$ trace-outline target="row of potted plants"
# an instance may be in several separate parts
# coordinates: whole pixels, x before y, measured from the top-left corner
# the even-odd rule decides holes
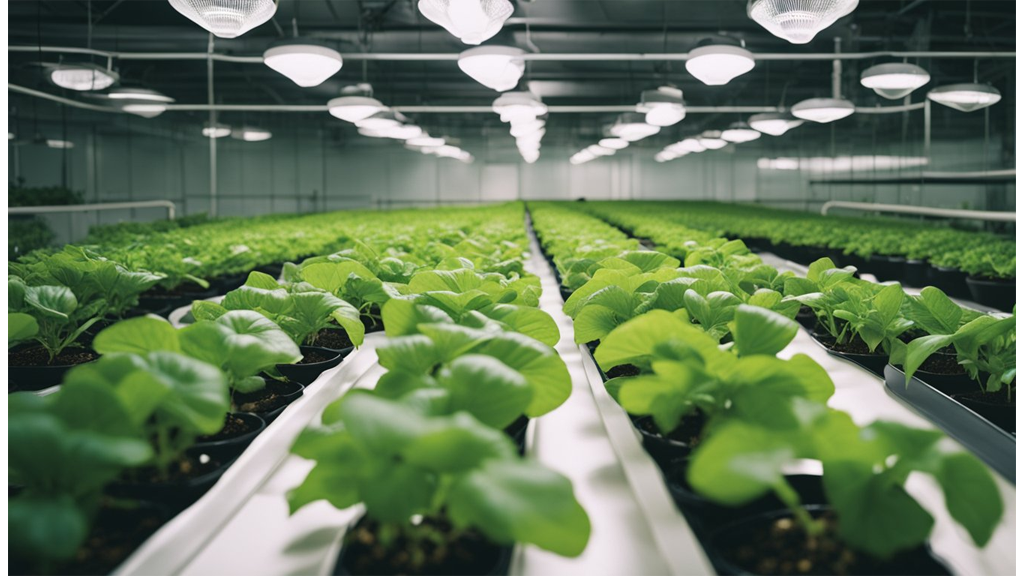
[[[943,226],[880,218],[822,216],[805,212],[778,210],[765,207],[699,202],[599,202],[587,204],[591,213],[656,241],[663,226],[680,225],[717,236],[743,239],[751,249],[769,251],[804,265],[825,256],[842,266],[850,265],[886,281],[897,281],[914,287],[935,286],[955,297],[968,299],[1008,312],[1015,304],[1015,244],[1012,239],[983,232],[958,230]],[[668,234],[663,248],[670,254],[679,255],[677,241]]]
[[[567,479],[519,457],[528,421],[561,405],[571,388],[566,368],[552,347],[559,335],[552,319],[537,308],[540,280],[522,272],[525,241],[521,206],[450,212],[428,223],[405,216],[405,223],[325,256],[285,265],[281,281],[256,270],[217,303],[204,300],[191,304],[192,322],[180,330],[154,315],[119,321],[97,333],[90,345],[100,358],[68,371],[58,392],[44,397],[26,393],[10,395],[9,432],[24,449],[12,457],[11,542],[20,571],[108,571],[171,516],[201,496],[284,405],[268,404],[267,397],[288,403],[299,396],[282,387],[317,377],[292,362],[316,359],[319,351],[299,345],[349,345],[330,350],[334,364],[370,330],[384,326],[390,339],[379,354],[389,371],[371,400],[356,394],[326,411],[324,421],[340,445],[306,441],[317,433],[313,427],[296,443],[296,453],[315,459],[332,483],[315,473],[294,492],[309,500],[349,498],[340,478],[358,479],[370,516],[351,533],[376,539],[373,547],[354,535],[346,548],[347,566],[360,566],[383,548],[414,551],[414,565],[475,569],[493,564],[500,574],[512,541],[532,542],[564,555],[580,554],[588,539],[589,523]],[[9,312],[13,335],[28,339],[35,317],[24,312]],[[363,465],[335,467],[353,441],[366,441]],[[357,406],[344,434],[330,417],[343,406]],[[370,437],[357,433],[361,426],[377,430]],[[306,367],[322,370],[330,364],[311,362]],[[380,221],[365,224],[380,231]]]
[[[986,468],[970,454],[945,452],[937,448],[942,432],[915,429],[886,421],[858,427],[848,415],[825,406],[834,389],[826,371],[801,353],[783,361],[775,356],[795,337],[802,295],[790,293],[810,282],[855,284],[851,271],[818,264],[808,279],[768,270],[736,240],[707,239],[678,229],[685,267],[669,255],[649,256],[650,267],[638,266],[630,249],[615,255],[593,253],[594,239],[608,233],[607,225],[562,205],[530,205],[535,228],[565,283],[566,273],[587,259],[589,279],[566,299],[565,310],[573,318],[577,342],[588,343],[605,375],[608,392],[630,413],[648,451],[661,466],[668,486],[720,573],[936,573],[948,570],[925,547],[933,519],[902,487],[911,471],[933,474],[946,493],[949,514],[966,528],[978,546],[986,544],[1003,511],[998,491]],[[897,287],[879,288],[876,306],[850,317],[848,331],[879,346],[903,303],[903,292]],[[792,466],[802,458],[821,461],[824,474],[790,475]]]

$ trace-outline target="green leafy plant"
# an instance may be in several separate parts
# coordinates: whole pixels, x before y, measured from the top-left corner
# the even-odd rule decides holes
[[[39,330],[38,323],[34,317],[28,314],[22,313],[14,313],[8,312],[8,337],[9,349],[35,337]]]
[[[392,299],[382,307],[382,317],[388,337],[417,334],[419,324],[448,321],[471,328],[492,329],[518,332],[551,346],[557,344],[560,335],[557,326],[548,314],[534,307],[511,304],[494,303],[491,296],[478,289],[459,294],[447,291],[435,291]]]
[[[79,302],[71,290],[63,286],[27,286],[20,278],[11,276],[8,283],[9,311],[29,315],[36,321],[37,331],[32,337],[46,350],[51,364],[68,347],[78,346],[76,342],[80,336],[101,318],[101,311],[105,305],[103,301],[97,300],[86,306],[79,306]]]
[[[382,399],[356,390],[326,408],[320,426],[305,430],[291,449],[297,455],[317,462],[304,481],[287,495],[292,513],[310,503],[324,499],[338,509],[364,503],[367,517],[379,522],[382,543],[388,555],[408,554],[412,571],[425,560],[424,547],[440,547],[442,555],[465,530],[477,530],[497,544],[530,543],[567,557],[581,554],[589,538],[590,526],[587,515],[574,497],[570,481],[534,462],[519,458],[510,440],[464,412],[448,416],[430,416],[409,405]],[[419,517],[451,521],[453,532],[437,531],[430,522],[414,520]]]

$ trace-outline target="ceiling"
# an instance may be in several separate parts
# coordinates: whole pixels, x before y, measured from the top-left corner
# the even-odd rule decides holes
[[[720,33],[743,41],[752,52],[832,52],[838,36],[843,51],[1015,51],[1015,2],[1011,0],[862,0],[855,12],[801,47],[776,38],[746,16],[746,0],[515,0],[516,10],[499,35],[486,43],[514,45],[529,51],[545,53],[687,53],[700,39]],[[621,105],[636,103],[642,90],[669,83],[682,88],[688,106],[791,104],[804,98],[829,95],[832,63],[827,61],[758,61],[753,71],[721,87],[707,87],[686,73],[682,62],[650,61],[616,62],[529,62],[525,79],[548,104]],[[72,46],[124,52],[206,52],[209,35],[177,12],[164,0],[8,0],[9,44],[16,45]],[[324,104],[345,86],[365,80],[373,84],[376,97],[389,105],[488,105],[498,94],[464,75],[453,61],[349,61],[337,75],[315,88],[300,88],[262,64],[216,62],[214,72],[215,102],[229,104]],[[274,19],[237,39],[215,41],[216,52],[259,56],[272,42],[292,36],[293,21],[300,35],[323,40],[344,53],[457,53],[468,47],[418,13],[414,0],[281,0]],[[142,82],[175,98],[178,103],[207,103],[206,61],[122,61],[114,62],[123,79]],[[423,114],[413,119],[425,126],[443,126],[448,133],[509,135],[495,115]],[[591,139],[615,115],[553,114],[545,142],[556,137],[571,141]],[[61,92],[43,79],[38,62],[57,62],[60,55],[9,52],[9,82],[53,93]],[[932,85],[972,80],[974,60],[929,58],[916,61],[932,73]],[[847,61],[842,80],[843,94],[860,106],[893,105],[858,85],[859,71],[881,60]],[[979,61],[978,78],[1003,90],[1005,103],[1013,103],[1014,59]],[[692,115],[684,122],[689,130],[737,120],[735,116]],[[322,113],[290,114],[283,121],[321,126],[335,121]],[[168,113],[194,122],[201,113]],[[1012,114],[1012,106],[998,106],[992,114]],[[89,57],[66,55],[66,62]],[[912,96],[915,102],[923,98],[922,90]]]

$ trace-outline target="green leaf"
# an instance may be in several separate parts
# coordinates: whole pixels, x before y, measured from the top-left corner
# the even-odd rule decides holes
[[[401,451],[406,461],[422,468],[442,473],[460,473],[479,467],[484,459],[507,459],[516,457],[516,450],[511,441],[503,432],[483,425],[472,416],[465,413],[458,413],[451,416],[431,420],[430,430],[415,438]]]
[[[471,354],[459,357],[442,370],[438,376],[438,383],[450,391],[450,407],[452,411],[464,410],[488,426],[501,429],[507,426],[526,411],[531,402],[533,390],[526,378],[497,359],[489,356]]]
[[[110,354],[120,352],[141,355],[156,351],[164,351],[177,352],[181,350],[176,329],[166,320],[153,315],[148,315],[120,321],[101,331],[95,338],[93,342],[93,349],[100,354]]]
[[[572,387],[571,378],[564,362],[554,349],[528,337],[517,333],[497,333],[481,341],[472,349],[473,353],[486,355],[494,357],[526,378],[532,390],[532,398],[524,414],[532,418],[541,416],[553,410],[564,403],[571,393]]]
[[[603,306],[593,305],[587,305],[580,309],[573,321],[575,343],[580,344],[604,339],[609,333],[622,323],[625,318],[617,314],[612,310]]]
[[[9,348],[17,344],[22,341],[27,340],[35,336],[39,332],[39,327],[35,318],[28,314],[13,312],[8,312],[8,334]]]
[[[411,300],[397,299],[391,299],[381,309],[385,332],[388,337],[405,336],[419,333],[418,326],[422,324],[428,324],[452,321],[451,317],[443,311],[435,307],[418,304]]]
[[[68,560],[72,558],[80,546],[84,543],[89,531],[89,521],[86,515],[69,494],[63,494],[55,497],[39,496],[25,496],[9,499],[8,510],[9,542],[11,555],[34,561],[45,559],[51,562]]]
[[[756,306],[746,305],[739,305],[736,310],[732,326],[732,332],[736,350],[740,356],[763,355],[774,356],[784,349],[792,340],[796,336],[799,326],[796,322],[770,310]]]
[[[248,276],[244,285],[267,290],[274,290],[281,287],[275,278],[265,273],[257,271],[251,271]]]
[[[906,383],[909,385],[910,380],[919,367],[933,354],[937,351],[949,345],[954,341],[954,337],[950,335],[943,335],[939,334],[920,337],[913,340],[906,347],[904,364],[905,378]]]
[[[702,346],[718,347],[716,343],[708,338],[706,334],[676,314],[661,310],[653,310],[641,316],[629,320],[618,327],[602,340],[595,354],[595,358],[602,369],[607,371],[616,366],[627,364],[640,365],[648,364],[656,346],[667,338],[678,338],[690,343],[698,343]]]
[[[148,366],[145,373],[139,373],[159,382],[171,391],[156,408],[158,412],[173,419],[178,425],[194,431],[198,434],[214,434],[223,427],[225,414],[230,406],[227,384],[222,373],[214,367],[178,354],[166,352],[152,352],[147,357]]]
[[[70,316],[78,307],[78,302],[73,292],[64,286],[30,286],[25,289],[24,302],[31,309],[45,317],[59,320],[65,322],[70,321]]]
[[[214,321],[198,322],[179,331],[179,337],[183,351],[188,355],[221,367],[231,375],[233,381],[238,381],[281,363],[288,364],[296,362],[302,358],[298,347],[291,338],[275,324],[258,313],[253,311],[233,310]]]
[[[943,458],[936,477],[943,490],[947,507],[952,517],[968,531],[976,545],[980,548],[988,543],[1003,514],[1003,505],[997,485],[984,465],[973,456],[963,452],[948,454]]]
[[[954,334],[960,326],[960,321],[964,314],[964,310],[939,289],[929,286],[922,289],[920,296],[909,298],[911,319],[922,329],[931,334]]]
[[[758,498],[785,482],[783,467],[798,457],[798,450],[788,433],[773,432],[756,426],[751,426],[738,421],[731,421],[719,428],[699,446],[693,457],[687,472],[687,480],[698,493],[720,504],[731,506],[741,506]]]
[[[496,304],[480,309],[481,313],[488,317],[506,324],[510,329],[530,337],[550,346],[554,346],[558,343],[560,336],[558,328],[551,316],[545,312],[536,308],[506,304]]]
[[[215,320],[224,314],[229,310],[220,304],[205,300],[196,300],[192,302],[191,313],[195,321],[208,321]]]
[[[451,488],[448,511],[456,527],[477,527],[493,541],[501,543],[524,542],[569,557],[579,556],[586,547],[590,533],[590,523],[587,514],[575,499],[570,482],[560,475],[529,460],[489,460],[482,466],[457,479]]]

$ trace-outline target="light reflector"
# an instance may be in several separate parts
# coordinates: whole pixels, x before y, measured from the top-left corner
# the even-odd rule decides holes
[[[275,0],[169,0],[171,6],[180,13],[216,36],[223,38],[235,38],[268,21],[275,14],[277,7]]]
[[[645,122],[653,126],[664,127],[673,125],[681,121],[685,116],[685,109],[682,96],[682,90],[668,86],[656,89],[644,91],[641,96],[641,101],[637,107],[637,111],[645,114]]]
[[[104,89],[112,85],[118,78],[117,73],[91,64],[67,64],[54,66],[50,69],[49,76],[51,81],[56,85],[63,88],[79,91],[91,91]]]
[[[604,138],[597,143],[602,147],[614,150],[619,150],[624,149],[630,145],[629,141],[621,138]]]
[[[534,120],[538,117],[547,113],[547,108],[537,96],[527,91],[520,91],[516,92],[507,92],[498,97],[492,104],[493,110],[500,115],[502,122],[516,123]]]
[[[661,127],[647,123],[645,114],[628,112],[620,115],[616,122],[609,130],[612,135],[630,142],[635,142],[659,132]]]
[[[800,126],[804,122],[788,113],[759,113],[751,116],[748,120],[749,125],[757,131],[774,136],[779,136],[796,127]]]
[[[873,66],[864,70],[861,75],[861,84],[870,89],[880,96],[893,100],[902,98],[924,85],[930,80],[930,74],[924,69],[917,65],[906,63],[887,63]]]
[[[990,106],[1001,100],[1001,94],[997,89],[989,85],[974,83],[964,83],[943,86],[932,89],[927,96],[930,100],[963,112],[970,112]]]
[[[798,118],[819,123],[829,123],[852,115],[855,111],[855,106],[850,101],[840,98],[811,98],[795,104],[791,109],[791,113]]]
[[[722,138],[722,132],[718,131],[706,131],[697,138],[700,145],[709,150],[717,150],[723,148],[728,145],[728,142]]]
[[[691,50],[685,63],[686,70],[703,83],[712,86],[724,85],[733,79],[752,70],[754,66],[754,60],[752,54],[742,47],[725,44],[707,44]]]
[[[464,51],[459,55],[458,64],[460,69],[472,78],[481,84],[496,91],[503,92],[513,89],[517,86],[525,70],[525,63],[521,56],[525,53],[519,48],[503,46],[482,46]]]
[[[505,21],[515,11],[509,0],[419,0],[418,5],[419,10],[426,18],[443,27],[466,44],[477,45],[497,34]]]
[[[263,58],[266,65],[277,72],[285,76],[301,87],[311,87],[319,85],[339,71],[344,64],[341,55],[334,49],[304,40],[294,40],[287,43],[271,47],[264,52]]]
[[[268,140],[272,137],[272,133],[270,131],[253,127],[242,127],[231,132],[231,136],[236,139],[242,140],[248,142],[255,142]]]
[[[742,122],[738,122],[730,125],[727,130],[722,131],[722,139],[735,143],[743,143],[752,141],[758,139],[762,133],[750,127],[747,123]]]
[[[220,138],[229,136],[232,132],[231,128],[227,125],[218,123],[214,124],[206,123],[203,128],[202,131],[203,136],[210,138]]]
[[[849,14],[858,6],[858,0],[749,0],[747,10],[748,16],[774,35],[795,44],[807,44],[816,34],[835,23],[839,19]]]
[[[331,100],[327,104],[330,114],[338,118],[349,122],[356,123],[388,109],[381,102],[371,97],[357,96],[342,96]]]

